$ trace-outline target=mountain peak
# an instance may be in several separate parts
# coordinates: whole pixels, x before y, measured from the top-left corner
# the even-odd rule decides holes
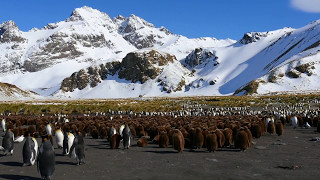
[[[5,22],[4,21],[1,25],[0,23],[0,29],[6,30],[13,29],[18,29],[18,27],[14,21],[10,20]]]
[[[153,28],[155,27],[153,24],[148,22],[140,17],[137,16],[133,14],[131,14],[129,18],[129,23],[133,24],[131,23],[133,23],[146,26]]]
[[[84,6],[80,8],[76,8],[72,13],[70,17],[66,20],[67,22],[72,21],[89,21],[89,22],[96,19],[100,19],[110,21],[110,19],[109,15],[98,10],[87,6]]]

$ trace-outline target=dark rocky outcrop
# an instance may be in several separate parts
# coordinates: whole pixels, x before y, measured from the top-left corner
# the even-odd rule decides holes
[[[73,91],[76,89],[83,89],[89,85],[91,87],[95,87],[105,79],[106,79],[108,75],[114,75],[118,72],[119,78],[128,80],[134,83],[139,82],[143,83],[150,79],[155,79],[162,71],[163,67],[169,63],[169,62],[173,62],[176,58],[168,54],[162,54],[153,50],[149,52],[141,52],[129,53],[121,62],[111,62],[97,66],[86,68],[74,73],[69,77],[63,80],[61,86],[61,90],[68,92]]]
[[[261,38],[266,37],[267,37],[267,33],[257,32],[248,32],[250,33],[245,33],[243,37],[239,42],[242,44],[248,44],[259,41]]]
[[[219,58],[217,57],[216,57],[214,53],[208,50],[205,50],[201,48],[197,48],[191,52],[185,59],[185,62],[188,66],[193,67],[194,67],[201,64],[207,60],[207,59],[211,58],[216,62],[213,64],[217,65],[219,63],[216,60]]]
[[[140,53],[134,52],[136,53],[130,53],[122,60],[121,67],[119,73],[119,78],[125,79],[135,83],[139,81],[143,83],[149,79],[154,79],[162,72],[163,66],[167,65],[169,62],[173,62],[176,58],[176,57],[169,54],[162,54],[156,51],[153,50],[149,52]]]
[[[249,95],[256,94],[260,83],[266,83],[265,81],[259,80],[254,80],[236,90],[234,94],[234,95],[238,95],[243,93],[243,95]]]
[[[91,86],[89,87],[94,87],[98,85],[98,84],[102,82],[102,80],[106,79],[108,75],[114,75],[119,68],[120,62],[109,62],[109,63],[98,65],[100,66],[90,67],[85,69],[81,69],[80,71],[74,73],[69,77],[63,80],[62,84],[61,85],[61,90],[67,92],[71,92],[75,90],[76,89],[83,89],[89,85]]]

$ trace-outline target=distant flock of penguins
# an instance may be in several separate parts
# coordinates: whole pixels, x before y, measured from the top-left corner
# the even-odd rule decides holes
[[[31,166],[37,163],[37,167],[42,179],[51,179],[55,169],[55,154],[53,146],[53,136],[54,134],[56,146],[63,149],[63,154],[67,156],[75,158],[78,165],[85,163],[85,158],[84,137],[89,135],[94,139],[107,139],[111,149],[118,149],[122,141],[124,150],[131,146],[134,139],[138,137],[137,144],[138,147],[145,147],[150,143],[154,143],[158,144],[160,148],[168,148],[170,144],[178,152],[183,152],[184,148],[196,149],[205,148],[210,152],[218,150],[218,148],[232,148],[244,151],[253,144],[252,140],[268,133],[280,136],[284,133],[284,125],[290,125],[295,128],[300,127],[308,128],[313,127],[317,127],[317,131],[320,132],[319,116],[312,117],[303,115],[287,116],[283,117],[258,115],[238,115],[216,116],[187,116],[183,117],[163,116],[95,116],[73,115],[44,115],[40,116],[28,115],[8,115],[4,116],[0,116],[2,129],[5,134],[0,147],[4,155],[8,154],[13,155],[14,143],[20,143],[24,141],[22,153],[23,155],[23,166]],[[39,147],[35,138],[42,137],[42,142]]]

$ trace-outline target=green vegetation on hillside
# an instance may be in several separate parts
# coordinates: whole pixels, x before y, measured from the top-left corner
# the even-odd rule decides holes
[[[89,100],[79,100],[61,101],[55,100],[39,101],[0,102],[0,113],[7,112],[15,113],[36,114],[49,113],[47,114],[62,113],[68,114],[75,113],[84,113],[107,112],[110,110],[115,111],[127,111],[140,112],[144,111],[151,112],[161,112],[178,111],[189,107],[199,106],[207,108],[214,107],[242,107],[246,106],[257,107],[263,107],[267,105],[275,104],[282,105],[286,104],[293,105],[299,103],[301,103],[306,106],[315,99],[320,100],[320,96],[316,94],[310,95],[285,95],[263,96],[222,96],[200,97],[163,98],[143,98],[131,99]],[[319,107],[319,104],[315,105]]]

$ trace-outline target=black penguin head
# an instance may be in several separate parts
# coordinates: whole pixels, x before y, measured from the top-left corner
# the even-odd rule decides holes
[[[49,135],[46,134],[46,135],[41,136],[42,140],[42,143],[47,141],[49,139]]]

